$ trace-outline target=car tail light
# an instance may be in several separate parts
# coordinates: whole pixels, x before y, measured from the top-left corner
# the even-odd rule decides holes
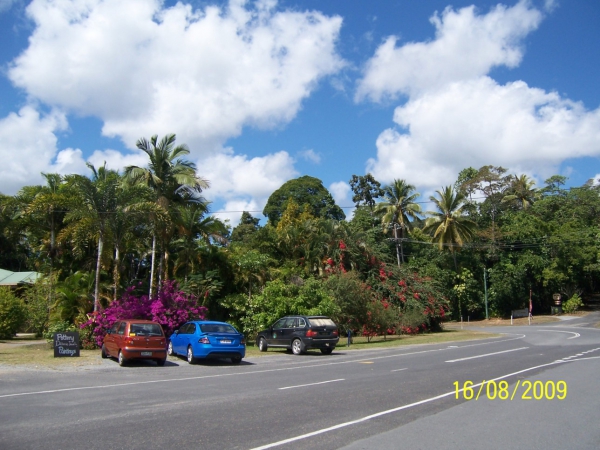
[[[335,330],[331,333],[335,336],[338,336],[338,330]]]
[[[242,345],[246,345],[246,341],[244,337],[242,337],[240,343]]]
[[[128,345],[132,345],[134,344],[134,340],[132,339],[130,339],[126,341],[127,346]]]
[[[306,337],[314,337],[318,335],[318,332],[314,330],[310,329],[306,332]]]
[[[200,338],[198,342],[202,344],[210,344],[210,342],[208,338],[208,337],[205,336],[205,337]]]

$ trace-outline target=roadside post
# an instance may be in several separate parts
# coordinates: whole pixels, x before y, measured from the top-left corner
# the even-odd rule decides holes
[[[351,343],[351,329],[348,329],[347,336],[347,347],[349,347]]]

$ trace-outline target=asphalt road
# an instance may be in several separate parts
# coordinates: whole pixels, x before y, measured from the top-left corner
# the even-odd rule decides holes
[[[277,354],[244,360],[240,366],[218,361],[189,366],[183,359],[169,361],[165,367],[139,363],[121,369],[115,361],[106,361],[100,366],[62,372],[25,370],[0,371],[0,449],[246,449],[273,448],[290,449],[467,448],[600,449],[600,430],[597,425],[600,408],[600,390],[597,386],[600,363],[600,330],[591,326],[600,321],[600,312],[585,317],[551,324],[491,329],[504,334],[498,338],[466,342],[361,351],[345,351],[344,346],[327,356],[312,352],[299,356]],[[473,382],[472,400],[466,400],[472,391],[462,391],[467,381]]]

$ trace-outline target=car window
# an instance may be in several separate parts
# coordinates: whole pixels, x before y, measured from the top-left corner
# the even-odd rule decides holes
[[[305,322],[304,318],[298,318],[298,324],[296,326],[300,328],[305,328],[306,326],[306,320]]]
[[[285,318],[283,318],[279,320],[273,325],[273,328],[284,328],[286,320],[288,320]]]
[[[331,319],[327,318],[309,318],[309,323],[313,326],[336,326],[335,324]]]
[[[194,324],[186,323],[179,329],[179,334],[190,334],[191,327],[189,326],[192,325]]]
[[[235,329],[230,325],[224,324],[201,324],[200,327],[201,331],[205,333],[212,333],[210,332],[219,333],[237,333]]]
[[[122,335],[124,334],[126,326],[126,324],[125,322],[121,322],[119,327],[117,331],[117,334]]]
[[[187,334],[194,334],[196,331],[196,324],[192,323],[189,323],[188,326]]]
[[[156,324],[140,323],[132,323],[130,326],[130,335],[139,336],[162,336],[162,330],[160,325]]]
[[[293,328],[295,327],[296,319],[297,318],[288,318],[285,323],[284,328]]]
[[[120,322],[115,322],[111,328],[110,333],[112,334],[116,333],[120,325]]]

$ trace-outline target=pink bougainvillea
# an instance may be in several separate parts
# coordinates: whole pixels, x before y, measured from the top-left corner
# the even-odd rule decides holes
[[[150,301],[147,295],[135,296],[133,286],[127,289],[122,297],[112,302],[109,307],[92,315],[90,320],[82,324],[80,328],[92,327],[95,343],[100,347],[105,334],[117,320],[128,319],[139,319],[155,321],[162,325],[164,332],[168,336],[183,323],[189,320],[204,319],[207,312],[206,307],[200,305],[197,298],[180,290],[175,281],[165,281],[162,286],[156,298]]]

